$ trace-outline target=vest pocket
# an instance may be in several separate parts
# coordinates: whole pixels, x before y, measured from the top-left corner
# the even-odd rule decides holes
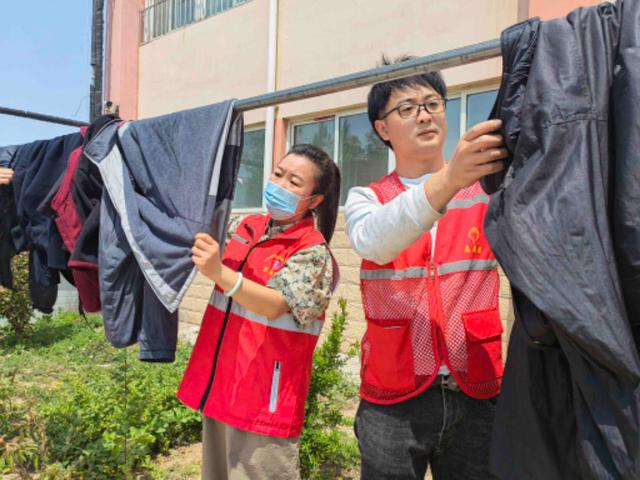
[[[280,377],[281,365],[281,361],[275,361],[274,366],[272,378],[270,398],[269,407],[269,412],[274,413],[277,408],[279,388]]]
[[[467,383],[474,384],[492,382],[500,378],[503,374],[502,347],[501,337],[503,332],[503,328],[498,308],[466,313],[462,314],[465,326],[467,345]]]
[[[368,384],[385,390],[401,392],[411,392],[416,388],[413,358],[413,353],[410,330],[410,323],[407,319],[403,324],[388,326],[380,326],[368,321],[366,340],[369,348],[368,354],[363,359],[363,380]]]

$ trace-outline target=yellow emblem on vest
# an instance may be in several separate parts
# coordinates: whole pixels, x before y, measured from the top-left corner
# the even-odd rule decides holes
[[[273,254],[265,259],[265,266],[263,270],[266,273],[271,277],[277,272],[284,266],[285,258],[279,255]]]
[[[478,244],[480,237],[480,230],[476,227],[472,227],[468,233],[468,237],[470,240],[470,244],[465,245],[465,253],[480,254],[484,248]]]

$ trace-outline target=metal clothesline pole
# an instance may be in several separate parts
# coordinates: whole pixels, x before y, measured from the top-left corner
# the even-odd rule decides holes
[[[58,124],[78,127],[87,126],[89,123],[76,120],[32,112],[10,108],[0,107],[0,114],[14,116]]]
[[[420,57],[400,63],[372,69],[300,86],[282,90],[237,101],[235,105],[235,110],[244,111],[266,107],[341,91],[432,71],[445,69],[477,62],[501,56],[500,41],[496,39],[436,54]]]
[[[405,62],[376,68],[270,93],[239,100],[235,104],[235,110],[240,111],[246,111],[314,97],[414,75],[436,70],[440,70],[469,64],[501,56],[500,41],[496,39],[439,53],[416,58]],[[0,107],[0,114],[18,116],[48,122],[80,127],[87,126],[86,122],[8,108]]]

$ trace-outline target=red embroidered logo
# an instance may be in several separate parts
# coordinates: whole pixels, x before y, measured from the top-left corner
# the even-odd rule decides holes
[[[470,241],[470,244],[467,244],[465,248],[465,253],[480,254],[484,248],[479,244],[480,236],[480,230],[476,227],[472,227],[468,233],[468,237]]]

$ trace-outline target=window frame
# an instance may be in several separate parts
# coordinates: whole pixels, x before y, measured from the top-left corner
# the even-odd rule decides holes
[[[241,214],[243,215],[259,213],[264,213],[266,210],[264,203],[264,198],[262,198],[260,207],[248,207],[232,208],[232,214]],[[265,161],[264,152],[263,153],[263,168],[262,189],[263,191],[270,176],[272,165],[267,166]],[[266,125],[263,123],[258,123],[244,128],[243,134],[256,131],[263,130],[265,135],[265,144],[266,142]]]
[[[466,125],[467,123],[468,97],[475,94],[486,93],[492,91],[499,91],[500,84],[490,84],[492,85],[487,85],[464,89],[459,91],[455,91],[452,95],[448,96],[446,100],[460,99],[460,127],[459,138],[461,138],[468,129]]]
[[[367,115],[367,107],[355,107],[320,116],[313,116],[308,115],[295,120],[290,120],[286,137],[287,139],[286,146],[288,151],[293,144],[295,132],[295,127],[319,122],[333,118],[334,122],[334,151],[333,160],[336,165],[340,165],[337,153],[339,153],[339,138],[340,118],[361,114]],[[395,156],[393,151],[389,148],[387,148],[388,155],[387,160],[387,170],[390,174],[395,168]],[[339,205],[339,211],[344,210],[344,205]]]
[[[193,5],[193,18],[189,21],[184,23],[179,26],[175,26],[176,20],[176,2],[180,0],[145,0],[144,5],[139,11],[141,26],[140,37],[138,43],[140,47],[156,39],[211,17],[222,14],[230,10],[246,4],[253,0],[214,0],[214,2],[229,3],[229,5],[218,11],[213,10],[209,13],[207,6],[210,0],[185,0]],[[166,6],[160,7],[162,3],[166,3]],[[163,12],[155,9],[161,8]]]

